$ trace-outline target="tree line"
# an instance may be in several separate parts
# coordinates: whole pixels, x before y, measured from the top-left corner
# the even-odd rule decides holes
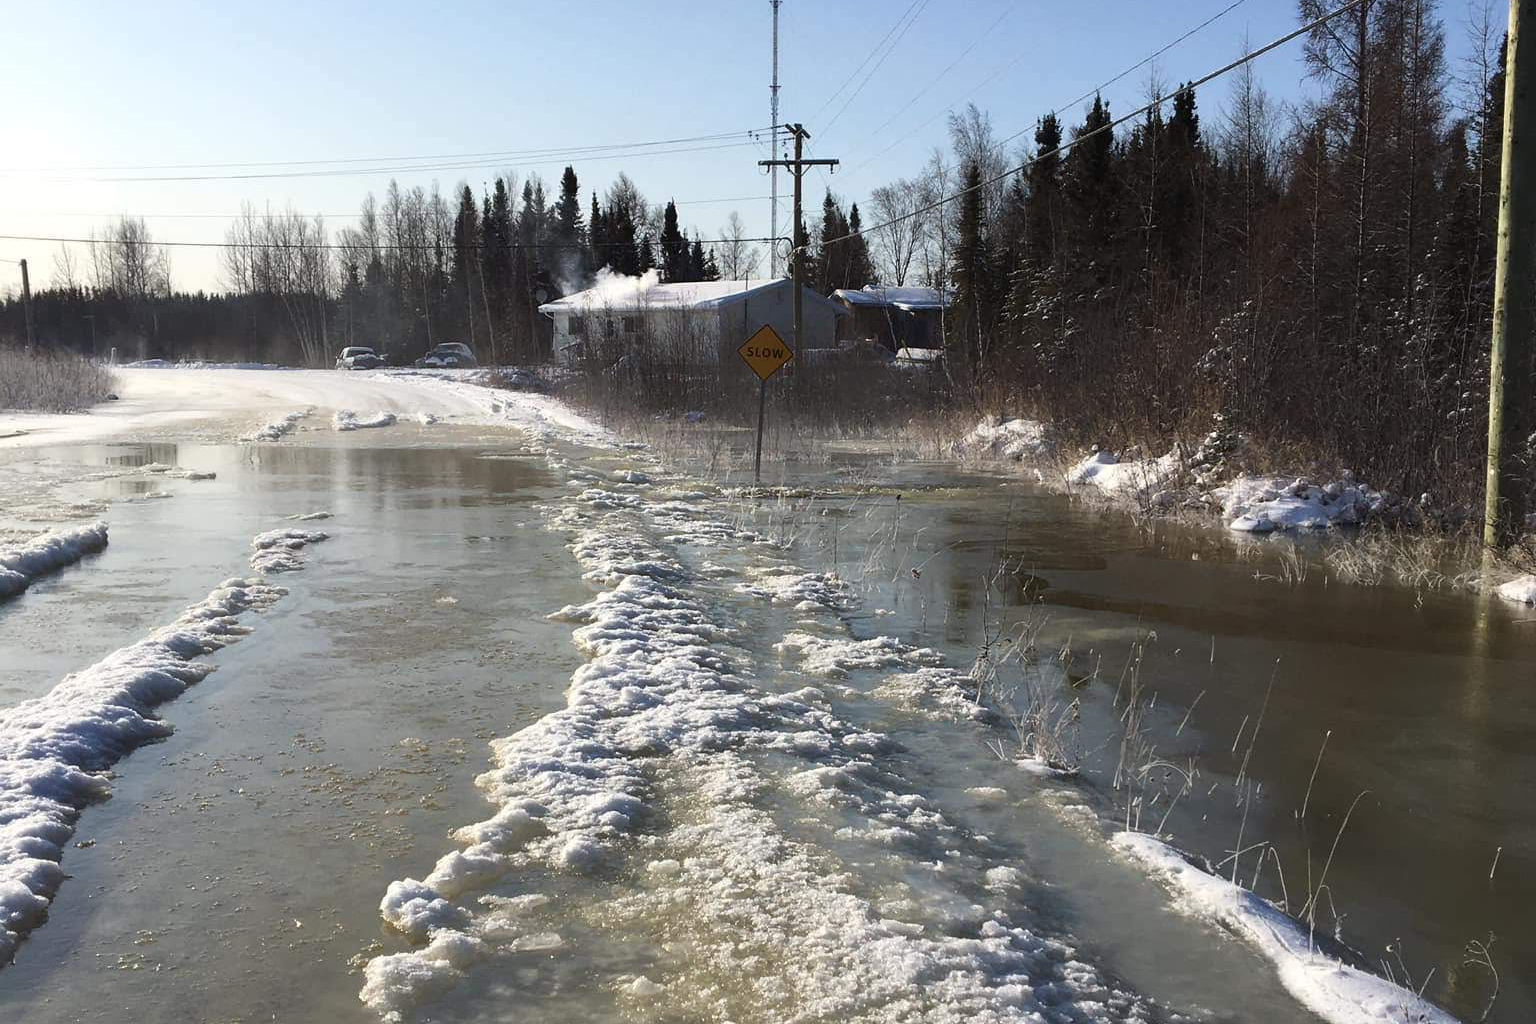
[[[675,201],[652,205],[625,173],[584,204],[576,171],[567,166],[552,202],[539,176],[500,175],[479,195],[465,183],[449,198],[434,187],[403,188],[392,180],[381,201],[370,193],[362,202],[356,224],[333,232],[322,218],[245,206],[228,229],[220,254],[220,292],[185,292],[172,288],[170,249],[155,243],[142,218],[124,218],[91,235],[84,267],[67,247],[56,256],[53,284],[34,293],[36,332],[44,343],[102,355],[115,346],[124,358],[212,358],[326,365],[342,345],[367,345],[406,360],[443,341],[466,341],[490,362],[534,362],[549,354],[550,325],[537,306],[586,286],[599,267],[635,276],[654,270],[663,283],[752,276],[761,267],[761,253],[734,212],[717,240],[706,246],[697,229],[684,233]],[[0,303],[0,337],[22,338],[25,326],[19,297]]]
[[[962,391],[984,404],[1030,408],[1088,440],[1120,445],[1198,436],[1218,422],[1263,444],[1297,447],[1292,458],[1356,470],[1382,486],[1436,503],[1474,503],[1481,486],[1504,84],[1502,40],[1486,21],[1473,27],[1477,50],[1464,68],[1447,67],[1444,24],[1433,0],[1370,0],[1308,36],[1304,58],[1318,96],[1290,110],[1271,100],[1246,64],[1236,75],[1220,115],[1203,117],[1196,90],[1150,83],[1148,93],[1172,98],[1116,129],[1110,104],[1097,97],[1075,125],[1043,115],[1026,153],[1008,153],[996,143],[989,117],[973,108],[951,119],[952,160],[937,152],[923,175],[876,189],[873,251],[879,276],[894,284],[918,281],[953,292],[945,324],[947,363]],[[1323,14],[1319,0],[1300,0],[1301,19]],[[922,209],[944,194],[959,196],[935,211]]]

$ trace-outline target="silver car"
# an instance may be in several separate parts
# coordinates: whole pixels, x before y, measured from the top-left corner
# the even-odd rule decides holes
[[[348,346],[341,351],[336,361],[335,367],[339,370],[354,370],[378,368],[384,365],[384,360],[370,347]]]

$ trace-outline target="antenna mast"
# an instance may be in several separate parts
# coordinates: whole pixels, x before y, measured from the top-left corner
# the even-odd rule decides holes
[[[770,0],[772,11],[772,75],[770,91],[771,103],[770,135],[772,142],[772,158],[778,160],[777,143],[779,124],[779,43],[778,28],[779,10],[782,0]],[[776,164],[771,167],[771,197],[770,238],[774,239],[770,244],[770,277],[779,277],[777,244],[778,230],[778,168]]]

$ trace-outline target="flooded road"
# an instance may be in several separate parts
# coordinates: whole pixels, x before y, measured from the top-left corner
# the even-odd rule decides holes
[[[1299,915],[1311,892],[1315,925],[1401,976],[1465,1020],[1477,1020],[1493,989],[1488,972],[1464,964],[1468,940],[1488,941],[1502,982],[1491,1020],[1526,1021],[1536,1014],[1536,862],[1533,634],[1518,612],[1459,595],[1280,578],[1278,542],[1251,546],[1210,531],[1092,512],[1008,475],[871,462],[801,472],[795,497],[757,498],[661,469],[645,454],[479,434],[402,432],[304,444],[80,446],[26,455],[53,464],[122,469],[151,462],[218,474],[202,482],[119,474],[64,486],[60,502],[110,501],[111,546],[0,608],[0,707],[42,694],[65,675],[162,624],[246,564],[250,536],[319,509],[330,537],[243,642],[212,657],[219,670],[160,711],[177,732],[117,764],[111,800],[84,811],[50,915],[0,974],[0,1019],[29,1020],[496,1020],[1074,1020],[1295,1021],[1313,1019],[1250,946],[1175,909],[1161,885],[1104,841],[1129,821],[1232,873]],[[1080,773],[1067,778],[1014,762],[1019,732],[1006,720],[1047,704]],[[984,645],[996,676],[989,713],[922,673],[967,673]]]

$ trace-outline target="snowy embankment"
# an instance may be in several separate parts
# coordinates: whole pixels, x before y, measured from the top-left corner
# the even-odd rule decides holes
[[[1213,923],[1242,939],[1275,964],[1281,983],[1304,1006],[1332,1024],[1457,1024],[1457,1019],[1412,992],[1375,975],[1344,964],[1320,953],[1303,925],[1257,895],[1197,867],[1169,845],[1147,834],[1122,832],[1112,836],[1112,846],[1157,875],[1172,891],[1175,906],[1187,914]]]
[[[1236,532],[1261,533],[1358,525],[1376,517],[1412,518],[1413,510],[1398,497],[1372,489],[1346,471],[1339,479],[1320,485],[1300,476],[1270,476],[1233,473],[1226,459],[1240,442],[1238,435],[1213,431],[1191,452],[1178,446],[1158,457],[1145,457],[1097,448],[1078,461],[1059,468],[1060,478],[1069,488],[1089,489],[1108,499],[1146,510],[1199,509],[1218,513],[1225,527]],[[1052,477],[1043,470],[1057,458],[1058,450],[1046,425],[1026,418],[1000,421],[984,420],[956,446],[959,450],[993,455],[1035,464],[1043,481]]]
[[[0,547],[0,600],[21,593],[37,578],[79,561],[84,555],[103,550],[108,544],[108,530],[106,524],[98,522],[87,526],[52,531],[20,543]]]
[[[124,369],[208,370],[228,370],[265,371],[296,370],[279,364],[254,362],[217,362],[202,360],[171,361],[163,359],[146,359],[123,364]]]
[[[265,609],[287,592],[259,578],[229,579],[167,626],[64,679],[47,694],[0,711],[0,964],[9,963],[22,937],[42,919],[65,876],[61,860],[83,808],[110,795],[107,770],[137,746],[169,735],[173,728],[152,711],[209,675],[215,666],[196,660],[242,638],[252,630],[237,620],[244,611]]]

